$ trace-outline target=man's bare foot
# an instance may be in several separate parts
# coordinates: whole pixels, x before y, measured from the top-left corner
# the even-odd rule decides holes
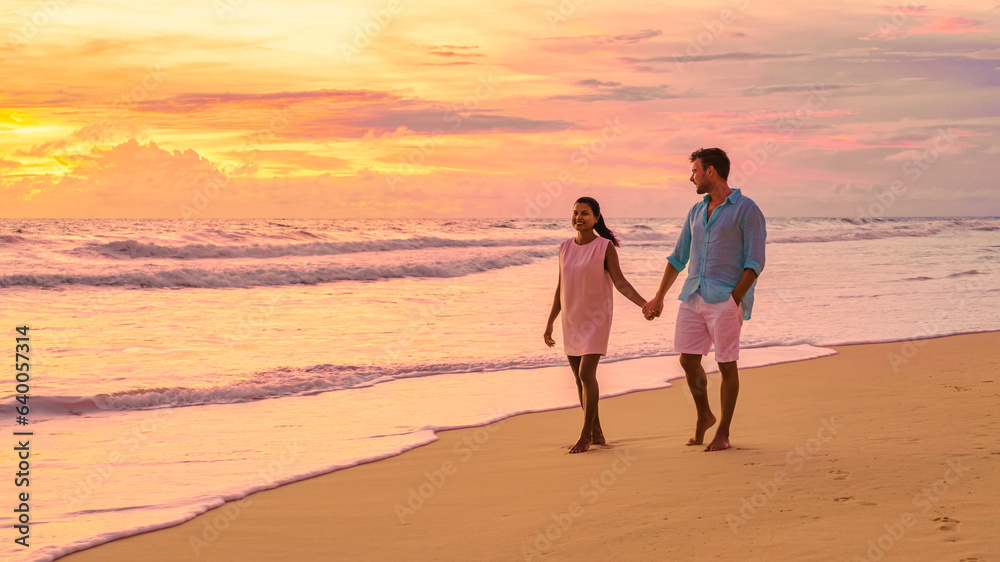
[[[709,452],[714,451],[719,451],[724,450],[730,448],[730,444],[727,436],[716,435],[710,444],[706,447],[705,451]]]
[[[602,445],[606,444],[606,439],[602,432],[595,431],[592,436],[592,445]]]
[[[695,436],[688,441],[686,445],[688,446],[699,445],[703,444],[704,436],[707,430],[715,424],[717,420],[713,414],[709,414],[708,418],[704,420],[699,419],[697,423]]]
[[[575,445],[571,447],[569,453],[573,454],[578,453],[586,452],[592,444],[593,438],[589,436],[587,437],[581,437]]]

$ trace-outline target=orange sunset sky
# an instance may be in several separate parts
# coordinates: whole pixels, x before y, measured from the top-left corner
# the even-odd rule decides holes
[[[0,186],[4,218],[79,217],[196,218],[233,217],[562,217],[581,194],[598,197],[609,216],[682,217],[695,200],[687,155],[702,145],[728,150],[735,166],[730,179],[772,216],[901,216],[1000,215],[1000,6],[997,2],[817,3],[753,0],[715,2],[558,0],[523,1],[375,0],[325,2],[252,0],[172,0],[168,2],[101,0],[0,1]]]

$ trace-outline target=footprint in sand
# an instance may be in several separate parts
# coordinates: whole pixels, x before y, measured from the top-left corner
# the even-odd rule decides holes
[[[979,562],[979,558],[977,557],[967,557],[969,558],[964,558],[959,561],[960,562]]]
[[[743,464],[746,466],[758,466],[762,464],[763,463],[753,462],[748,462]],[[998,454],[1000,454],[999,452]]]
[[[850,475],[850,473],[844,470],[837,468],[828,470],[830,474],[834,475],[833,480],[846,480]]]
[[[939,517],[934,519],[934,521],[939,522],[938,529],[942,531],[953,531],[958,529],[960,521],[956,520],[950,518],[945,516],[946,517]]]
[[[836,502],[845,502],[853,499],[853,497],[849,496],[845,497],[834,498],[835,503]]]

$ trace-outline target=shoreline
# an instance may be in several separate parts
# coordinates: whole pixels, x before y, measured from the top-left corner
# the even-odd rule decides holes
[[[434,558],[526,559],[545,554],[560,558],[597,552],[629,558],[692,557],[706,548],[723,548],[717,556],[769,559],[793,554],[759,544],[732,551],[748,535],[759,538],[761,523],[773,521],[782,534],[813,522],[781,515],[805,511],[811,493],[850,486],[867,469],[857,451],[871,440],[857,423],[841,423],[863,414],[884,415],[887,408],[874,397],[913,403],[901,416],[909,425],[960,421],[939,415],[926,421],[911,419],[915,411],[941,410],[928,388],[944,384],[933,372],[952,359],[962,364],[955,377],[991,380],[1000,360],[1000,332],[981,332],[925,339],[835,346],[838,355],[746,369],[733,429],[734,450],[708,454],[682,445],[693,425],[693,409],[686,388],[635,391],[602,400],[602,420],[611,442],[581,456],[564,454],[580,423],[577,408],[516,415],[484,426],[437,432],[437,441],[399,455],[281,486],[226,504],[179,525],[114,541],[63,557],[67,560],[186,559],[228,560],[288,557],[307,559],[396,557],[436,548]],[[947,458],[899,468],[923,476],[947,470],[949,459],[976,476],[961,474],[954,486],[988,480],[987,495],[997,500],[999,485],[984,467],[1000,461],[1000,448],[981,459],[955,442],[976,436],[960,431],[930,442],[930,451],[948,451]],[[888,517],[862,517],[882,512],[888,500],[872,501],[848,489],[814,507],[818,520],[833,519],[838,527],[877,530],[879,521],[897,529]],[[969,535],[962,543],[971,554],[998,553],[996,541],[984,535],[999,516],[980,513],[991,501],[961,503],[975,514],[973,525],[946,513],[939,502],[930,506],[944,536]],[[897,509],[895,522],[911,537],[932,534],[922,510],[909,526]],[[896,374],[887,356],[909,342],[921,342]],[[892,553],[925,554],[926,540],[898,541]],[[974,401],[972,388],[996,383],[953,384],[955,396]],[[892,377],[914,376],[907,393],[894,395]],[[793,555],[808,558],[819,556],[810,540]],[[718,378],[708,383],[713,409],[718,410]],[[898,443],[888,449],[883,462],[899,461]],[[703,531],[681,539],[676,533],[692,526]],[[830,538],[814,529],[814,539],[829,547]],[[836,556],[865,555],[864,548],[854,548]],[[786,408],[776,411],[768,407],[776,397]],[[991,366],[980,370],[984,348]],[[814,376],[800,377],[803,366],[810,366]],[[472,520],[484,520],[486,529],[469,526]],[[933,434],[910,435],[911,443]],[[859,387],[867,391],[860,398],[851,392]],[[788,509],[768,510],[786,501]],[[469,540],[452,540],[458,532]],[[858,512],[845,519],[841,511]],[[981,533],[966,530],[979,524]],[[926,481],[933,487],[941,476]],[[953,349],[967,350],[956,358]]]

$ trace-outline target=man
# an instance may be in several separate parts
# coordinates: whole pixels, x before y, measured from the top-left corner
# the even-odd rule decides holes
[[[750,319],[755,281],[763,269],[766,232],[764,217],[755,203],[727,184],[730,162],[725,152],[717,147],[697,150],[691,155],[692,173],[690,179],[704,197],[689,212],[656,294],[642,309],[649,321],[662,313],[664,297],[681,271],[690,264],[689,274],[682,288],[675,330],[675,347],[696,405],[698,416],[695,434],[686,445],[702,445],[705,434],[717,421],[710,408],[706,391],[708,379],[700,361],[714,343],[716,359],[722,376],[721,395],[722,416],[714,438],[704,450],[715,451],[730,448],[730,428],[739,390],[737,362],[742,321]]]

